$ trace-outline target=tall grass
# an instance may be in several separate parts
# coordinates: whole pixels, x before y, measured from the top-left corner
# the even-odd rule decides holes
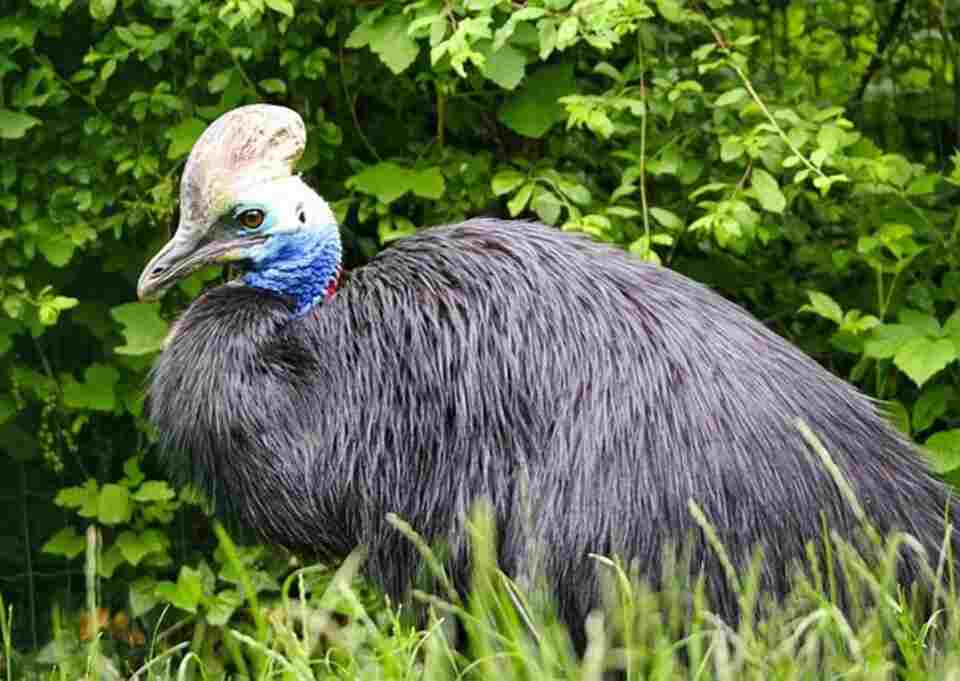
[[[258,600],[246,577],[242,579],[248,623],[225,626],[217,663],[182,644],[155,650],[133,678],[146,680],[231,679],[298,681],[373,679],[388,681],[510,681],[630,679],[718,681],[846,679],[960,680],[960,606],[947,527],[941,554],[929,557],[926,577],[907,591],[895,579],[899,554],[921,550],[917,541],[903,533],[881,538],[864,520],[864,540],[855,547],[824,527],[823,546],[809,546],[809,563],[798,571],[788,597],[775,602],[758,589],[762,555],[740,572],[727,560],[708,519],[693,502],[689,508],[724,564],[728,579],[739,595],[742,618],[726,623],[710,611],[701,580],[690,576],[682,551],[665,551],[657,590],[638,578],[631,566],[603,556],[592,557],[604,581],[604,604],[585,621],[586,647],[578,656],[546,593],[535,585],[520,585],[499,570],[495,558],[495,530],[488,514],[479,509],[470,522],[473,562],[472,589],[462,597],[451,587],[441,561],[411,527],[395,517],[390,522],[416,545],[438,585],[437,593],[413,592],[414,603],[375,605],[357,589],[362,553],[351,555],[331,578],[319,567],[306,567],[289,576],[276,603]],[[0,599],[0,627],[5,665],[2,679],[66,679],[63,665],[14,668],[8,616]],[[119,678],[93,637],[81,668],[85,679]],[[856,511],[859,502],[812,434],[800,427]],[[90,566],[96,563],[96,538],[88,547],[89,609],[96,613],[96,583]],[[221,547],[236,556],[228,536],[220,532]]]

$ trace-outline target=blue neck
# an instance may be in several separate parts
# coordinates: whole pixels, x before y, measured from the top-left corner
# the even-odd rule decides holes
[[[267,250],[254,261],[254,269],[243,277],[243,282],[250,286],[268,290],[293,298],[295,302],[294,316],[303,316],[316,304],[322,301],[335,287],[340,270],[341,248],[338,233],[334,230],[305,230],[291,234],[275,235],[267,244]]]

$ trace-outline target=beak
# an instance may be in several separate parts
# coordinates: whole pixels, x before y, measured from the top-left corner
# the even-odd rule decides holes
[[[205,243],[190,231],[178,230],[177,234],[159,251],[143,270],[138,282],[137,293],[141,301],[155,300],[160,298],[173,284],[206,265],[211,264],[234,262],[249,259],[249,249],[267,240],[265,236],[259,236],[218,240]]]

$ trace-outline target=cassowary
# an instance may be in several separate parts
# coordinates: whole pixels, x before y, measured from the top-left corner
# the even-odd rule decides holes
[[[178,319],[152,372],[148,408],[171,470],[204,488],[217,509],[237,517],[273,543],[335,559],[366,545],[368,574],[394,596],[401,596],[419,569],[415,548],[386,521],[396,513],[430,541],[446,547],[451,572],[462,587],[469,573],[466,520],[477,500],[486,500],[496,521],[500,565],[512,575],[536,571],[553,589],[562,615],[576,630],[600,592],[592,553],[634,560],[646,577],[657,578],[664,547],[685,541],[715,612],[735,617],[736,596],[687,505],[691,498],[702,509],[736,564],[745,565],[757,545],[765,552],[760,584],[773,595],[785,593],[792,561],[803,561],[807,542],[820,543],[824,525],[850,539],[861,526],[823,462],[814,455],[794,422],[800,418],[819,436],[879,532],[909,531],[935,561],[944,535],[944,518],[960,525],[947,488],[928,473],[916,450],[878,414],[872,402],[722,297],[683,276],[578,236],[534,224],[481,219],[421,231],[397,243],[340,281],[341,248],[335,219],[327,204],[291,171],[305,144],[305,127],[296,112],[260,104],[228,112],[207,129],[189,155],[182,179],[180,223],[175,236],[144,269],[137,292],[142,299],[154,298],[183,276],[208,263],[237,263],[246,271],[240,279],[206,292]],[[904,555],[900,572],[905,583],[917,575],[916,557]]]

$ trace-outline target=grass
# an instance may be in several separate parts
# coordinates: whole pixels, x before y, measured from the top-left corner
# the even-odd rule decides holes
[[[411,624],[410,608],[372,599],[357,578],[363,555],[352,554],[334,573],[320,566],[302,568],[287,577],[278,599],[260,599],[230,537],[218,529],[221,547],[237,572],[245,609],[221,627],[195,618],[190,639],[168,645],[155,635],[145,659],[126,677],[143,681],[190,681],[198,679],[235,679],[293,681],[364,679],[390,681],[543,680],[600,681],[614,676],[634,680],[761,681],[833,679],[960,680],[960,605],[947,531],[941,555],[931,557],[925,581],[905,592],[895,579],[898,554],[919,549],[916,540],[903,534],[881,537],[864,522],[864,549],[859,551],[824,527],[824,548],[832,558],[822,570],[811,545],[808,569],[798,572],[792,592],[780,602],[771,602],[757,588],[762,558],[759,554],[748,568],[737,572],[700,509],[691,502],[690,510],[720,556],[728,579],[736,588],[744,616],[733,625],[710,613],[700,581],[686,577],[682,558],[670,551],[663,556],[661,589],[655,591],[631,575],[629,567],[603,556],[592,557],[605,582],[605,606],[587,617],[585,654],[578,656],[542,590],[520,587],[498,569],[492,547],[494,530],[487,514],[478,511],[471,524],[474,561],[472,591],[463,599],[450,587],[441,562],[408,525],[393,517],[390,521],[416,545],[439,586],[439,593],[413,592],[418,612],[427,613],[418,626]],[[107,653],[96,636],[61,657],[20,655],[12,648],[11,615],[0,597],[1,680],[121,679],[124,662]],[[88,612],[97,614],[96,532],[90,532],[87,553]],[[857,499],[836,470],[835,475],[848,504],[859,510]],[[803,432],[830,471],[832,461],[808,430]],[[54,648],[68,635],[55,623]],[[838,593],[847,596],[841,609]]]
[[[270,606],[247,599],[249,621],[223,627],[221,644],[213,653],[192,649],[187,641],[153,652],[132,678],[154,681],[222,678],[295,681],[327,679],[441,680],[480,679],[526,680],[555,679],[602,680],[606,672],[619,671],[629,679],[769,680],[776,679],[960,679],[960,604],[955,587],[930,588],[923,599],[902,592],[893,578],[894,556],[908,539],[901,536],[884,540],[872,564],[835,536],[830,539],[840,562],[839,576],[849,592],[864,595],[840,610],[827,574],[799,578],[791,595],[760,618],[745,617],[734,627],[709,612],[699,584],[678,578],[657,592],[629,577],[629,571],[616,561],[595,557],[609,584],[606,608],[589,616],[586,625],[588,643],[583,657],[575,655],[566,632],[543,597],[522,590],[497,568],[490,551],[490,526],[479,516],[473,526],[478,557],[472,593],[462,600],[450,594],[414,594],[430,615],[421,628],[405,622],[402,607],[371,608],[357,593],[354,578],[362,560],[358,554],[347,560],[319,594],[308,586],[313,567],[299,570],[288,579],[279,602]],[[118,679],[120,664],[103,653],[95,637],[80,658],[20,669],[5,664],[2,679]],[[747,572],[735,575],[745,612],[753,612],[760,596],[755,587],[759,559]],[[5,660],[16,659],[8,625],[10,613],[0,605],[0,626]],[[913,604],[933,598],[934,606],[921,614]],[[459,643],[453,619],[464,622]],[[677,563],[665,559],[666,573]]]

